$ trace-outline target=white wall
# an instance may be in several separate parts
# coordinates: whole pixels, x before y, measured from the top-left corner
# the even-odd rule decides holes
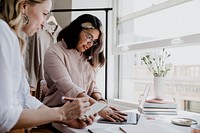
[[[55,17],[58,23],[62,28],[69,24],[71,21],[71,12],[54,12],[53,14]],[[53,9],[71,9],[71,1],[73,0],[55,0],[57,1],[53,2]]]

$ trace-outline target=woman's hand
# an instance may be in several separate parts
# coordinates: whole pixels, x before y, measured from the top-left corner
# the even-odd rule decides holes
[[[70,120],[66,122],[63,122],[68,126],[74,128],[79,128],[80,129],[84,128],[89,125],[90,125],[94,122],[95,116],[90,115],[90,116],[83,119],[79,118],[72,120]]]
[[[127,120],[123,117],[126,116],[128,115],[124,113],[123,113],[116,109],[117,108],[107,106],[107,107],[100,111],[98,114],[102,117],[110,121],[114,122],[118,121],[118,120],[123,122],[123,121]]]
[[[87,111],[90,109],[90,103],[88,98],[86,97],[82,97],[84,98],[76,98],[71,100],[73,101],[69,102],[67,102],[60,108],[61,116],[62,114],[61,121],[74,120],[72,119],[82,118],[86,112]],[[90,119],[89,122],[91,121]]]

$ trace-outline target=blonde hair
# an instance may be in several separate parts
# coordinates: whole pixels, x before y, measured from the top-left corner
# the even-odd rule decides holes
[[[2,19],[7,22],[7,23],[10,27],[16,34],[19,40],[20,48],[21,48],[21,52],[23,55],[26,45],[25,40],[23,36],[22,37],[22,33],[23,21],[24,19],[22,11],[20,7],[23,2],[27,2],[29,4],[33,6],[36,4],[42,3],[47,0],[0,0],[0,19]]]

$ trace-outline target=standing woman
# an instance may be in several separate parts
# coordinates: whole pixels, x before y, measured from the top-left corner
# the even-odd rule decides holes
[[[72,22],[65,28],[60,32],[57,39],[58,43],[54,44],[46,51],[44,59],[44,65],[45,77],[49,91],[44,99],[44,103],[48,106],[57,106],[63,104],[59,101],[59,97],[65,96],[74,98],[87,96],[91,104],[95,103],[97,101],[104,102],[106,103],[98,89],[96,82],[96,78],[97,72],[100,67],[104,65],[105,61],[103,49],[104,49],[103,42],[103,38],[102,25],[100,20],[96,17],[89,14],[85,14],[80,16]],[[126,115],[113,108],[108,106],[106,108],[99,112],[99,115],[111,121],[119,120],[124,122],[125,118],[122,116]],[[71,120],[68,126],[75,127],[78,120]]]
[[[44,24],[45,18],[49,14],[52,4],[52,0],[0,0],[0,132],[2,133],[7,132],[13,129],[26,128],[35,126],[51,122],[63,122],[83,116],[86,111],[89,110],[89,105],[88,98],[76,99],[71,103],[67,102],[62,107],[50,108],[44,105],[39,101],[35,98],[31,96],[28,83],[26,79],[25,71],[22,57],[25,47],[24,34],[31,36],[41,28]],[[92,119],[88,118],[88,123],[92,123]]]

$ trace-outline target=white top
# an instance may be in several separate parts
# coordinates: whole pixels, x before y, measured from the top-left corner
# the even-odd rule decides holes
[[[23,65],[23,61],[22,57],[20,53],[19,43],[18,39],[16,35],[10,28],[5,21],[4,21],[0,19],[0,34],[1,32],[0,39],[0,87],[0,132],[6,132],[10,130],[16,123],[18,120],[23,109],[24,108],[39,108],[42,104],[41,102],[34,97],[33,98],[30,94],[29,86],[25,76],[25,71]]]

